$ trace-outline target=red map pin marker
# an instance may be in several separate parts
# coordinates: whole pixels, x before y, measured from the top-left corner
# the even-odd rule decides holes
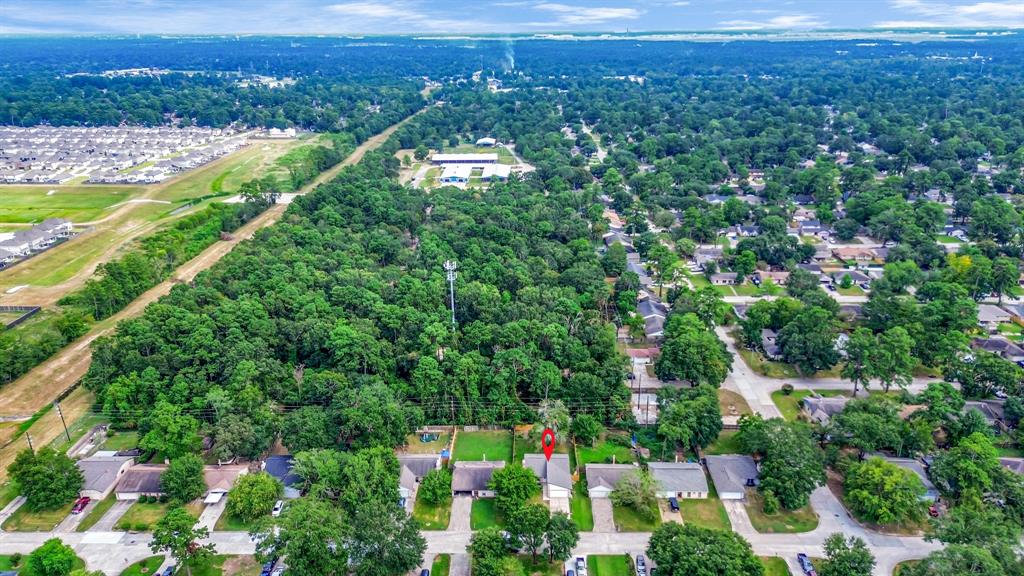
[[[542,447],[547,460],[550,461],[555,445],[555,434],[551,429],[547,428],[542,432]]]

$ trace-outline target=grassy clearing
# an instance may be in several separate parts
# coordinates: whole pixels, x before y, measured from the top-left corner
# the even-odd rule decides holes
[[[609,432],[596,442],[594,446],[587,446],[577,445],[578,465],[583,466],[590,463],[611,463],[613,459],[617,463],[632,463],[634,459],[628,435],[624,433]]]
[[[848,288],[837,287],[837,292],[842,295],[847,296],[859,296],[865,293],[859,286],[854,285]]]
[[[587,494],[585,482],[581,481],[576,483],[572,497],[570,501],[570,513],[571,517],[576,523],[580,531],[593,531],[594,523],[592,507],[592,503]]]
[[[751,414],[751,410],[748,404],[741,394],[720,387],[717,391],[720,409],[723,416],[736,415]]]
[[[134,531],[149,531],[153,529],[157,522],[163,518],[171,508],[171,503],[147,503],[135,502],[118,521],[115,526],[115,530]],[[203,503],[196,501],[185,506],[188,512],[198,518],[203,508]]]
[[[628,556],[624,555],[591,555],[587,557],[587,562],[588,574],[595,576],[627,576],[633,571]]]
[[[760,353],[743,347],[738,347],[738,351],[740,356],[752,370],[764,376],[772,378],[794,378],[799,376],[798,372],[793,366],[780,362],[769,360]]]
[[[420,524],[422,530],[443,530],[447,529],[450,519],[451,509],[451,502],[439,505],[432,505],[425,502],[421,499],[416,499],[414,503],[413,516]]]
[[[815,529],[819,522],[819,517],[809,505],[794,511],[783,510],[771,515],[765,514],[763,510],[763,500],[760,492],[753,490],[748,490],[745,506],[754,529],[761,533],[798,533],[809,532]]]
[[[35,576],[34,571],[30,570],[27,565],[28,554],[23,554],[20,562],[15,566],[10,555],[0,555],[0,571],[15,571],[21,576]],[[72,567],[72,571],[81,570],[85,568],[85,562],[81,558],[76,556]]]
[[[137,447],[139,439],[138,432],[134,431],[129,431],[125,432],[113,432],[113,435],[109,432],[107,437],[102,446],[102,450],[111,450],[118,451],[129,450]]]
[[[431,576],[448,576],[450,571],[451,558],[449,554],[440,554],[435,557],[431,567]]]
[[[764,576],[790,576],[790,571],[784,559],[776,557],[758,557],[764,567]]]
[[[479,498],[473,500],[471,510],[471,530],[476,530],[503,525],[503,519],[499,517],[495,500],[488,498]]]
[[[411,434],[407,436],[404,451],[411,454],[436,454],[448,446],[450,438],[450,434],[446,433],[441,433],[436,440],[429,442],[422,442],[419,434]]]
[[[651,532],[661,523],[660,514],[656,504],[653,507],[652,516],[653,520],[649,520],[632,508],[615,505],[613,503],[613,518],[619,532]]]
[[[707,499],[678,499],[680,513],[684,522],[705,528],[729,531],[732,527],[727,514],[718,496],[715,488],[710,478],[707,478],[709,493]]]
[[[725,430],[719,433],[718,439],[708,446],[703,452],[707,455],[734,454],[743,453],[739,443],[737,435],[738,431],[732,430]]]
[[[1024,457],[1024,451],[1020,448],[1008,446],[1000,446],[996,448],[999,456],[1009,458]]]
[[[947,235],[936,235],[935,239],[937,242],[947,244],[957,244],[962,242],[961,240],[951,236]]]
[[[253,556],[215,555],[201,562],[194,563],[190,566],[192,576],[257,576],[260,572],[261,566]]]
[[[67,505],[52,511],[30,512],[25,505],[18,508],[2,525],[3,531],[14,532],[47,532],[52,531],[54,527],[70,514],[74,502],[69,502]]]
[[[108,496],[95,505],[89,513],[79,524],[76,528],[76,532],[84,532],[88,530],[98,522],[110,509],[116,502],[116,494],[112,492]]]
[[[846,391],[834,390],[795,390],[789,395],[784,394],[781,390],[772,392],[771,396],[773,401],[779,409],[783,416],[787,420],[795,420],[800,412],[800,400],[816,393],[824,397],[834,397],[847,395]]]
[[[153,573],[160,568],[166,557],[161,556],[152,556],[135,563],[131,565],[122,572],[120,576],[145,576]]]
[[[557,561],[552,563],[547,562],[547,557],[541,553],[535,563],[529,555],[520,555],[509,558],[509,564],[505,565],[506,570],[506,574],[511,574],[533,576],[562,576],[563,564]],[[519,564],[514,569],[510,564]]]
[[[478,431],[474,432],[459,432],[456,437],[456,441],[453,456],[453,461],[511,461],[512,457],[512,433],[508,431]]]
[[[141,193],[143,188],[136,186],[96,186],[92,185],[70,186],[13,186],[5,185],[0,187],[0,222],[11,223],[37,223],[49,218],[63,218],[76,222],[86,222],[96,220],[102,217],[107,209],[115,204],[131,199]]]
[[[225,511],[218,519],[213,530],[217,531],[248,532],[258,524],[259,520],[251,521],[247,521]]]
[[[0,486],[0,508],[5,507],[19,495],[20,490],[17,484],[13,481],[9,481]]]

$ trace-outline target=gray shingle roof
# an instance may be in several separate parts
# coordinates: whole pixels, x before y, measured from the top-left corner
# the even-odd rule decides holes
[[[747,479],[755,479],[755,484],[759,476],[756,464],[751,456],[745,455],[734,455],[712,455],[706,457],[707,467],[718,492],[744,492],[747,487]]]
[[[84,479],[82,490],[104,492],[117,481],[119,471],[124,464],[131,461],[132,457],[99,457],[95,456],[77,461],[76,464],[82,472]]]
[[[638,469],[630,464],[586,464],[586,472],[588,489],[602,487],[613,489],[619,480],[628,473]]]
[[[492,475],[495,470],[505,467],[505,461],[461,461],[454,464],[452,483],[452,490],[458,492],[465,492],[487,490]]]
[[[664,491],[673,492],[708,492],[708,486],[703,467],[698,463],[648,462],[648,468],[654,478],[662,487]]]
[[[570,470],[569,458],[567,454],[552,454],[550,462],[548,461],[544,454],[525,454],[523,460],[523,466],[529,468],[534,471],[538,478],[554,486],[572,489],[572,478]]]

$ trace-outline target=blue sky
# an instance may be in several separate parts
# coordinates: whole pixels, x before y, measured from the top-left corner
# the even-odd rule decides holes
[[[924,28],[1024,28],[1024,0],[392,0],[0,0],[0,33],[74,33],[211,34],[234,33],[285,34],[492,33],[522,33],[556,31],[776,30]]]

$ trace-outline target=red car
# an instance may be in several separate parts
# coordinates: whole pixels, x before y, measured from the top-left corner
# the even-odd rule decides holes
[[[78,514],[82,512],[92,500],[88,497],[80,497],[75,503],[71,511],[72,514]]]
[[[934,517],[938,517],[939,515],[939,511],[937,507],[938,506],[932,505],[928,507],[928,512],[929,516]]]

